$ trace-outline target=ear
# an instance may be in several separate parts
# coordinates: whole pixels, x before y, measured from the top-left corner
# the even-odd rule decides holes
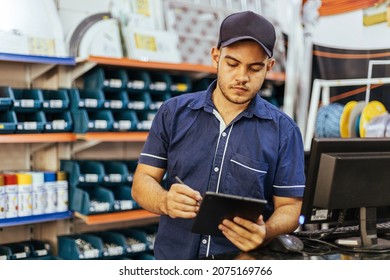
[[[211,49],[211,53],[212,65],[216,68],[218,68],[218,64],[220,55],[220,50],[218,48],[214,47]]]
[[[270,72],[275,63],[275,59],[274,58],[270,58],[268,61],[266,68],[267,68],[267,73],[269,70]]]

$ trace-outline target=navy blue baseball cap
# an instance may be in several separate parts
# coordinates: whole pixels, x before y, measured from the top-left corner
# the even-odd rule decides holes
[[[273,50],[276,38],[274,26],[271,22],[264,17],[251,11],[245,11],[232,14],[226,17],[221,23],[218,43],[217,48],[225,47],[238,41],[251,39],[255,41],[261,45],[270,58],[273,54]]]

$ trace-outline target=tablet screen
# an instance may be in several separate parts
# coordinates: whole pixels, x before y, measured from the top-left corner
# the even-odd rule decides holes
[[[239,217],[256,222],[259,216],[262,214],[267,202],[266,200],[255,199],[227,194],[216,193],[210,192],[206,192],[201,204],[200,208],[193,225],[192,232],[216,236],[223,236],[222,232],[218,229],[218,225],[222,222],[223,219],[227,219],[231,220],[235,217]]]

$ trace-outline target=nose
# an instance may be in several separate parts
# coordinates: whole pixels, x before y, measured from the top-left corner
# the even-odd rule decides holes
[[[238,67],[236,76],[235,78],[237,82],[245,83],[249,81],[248,69],[245,68],[247,67]]]

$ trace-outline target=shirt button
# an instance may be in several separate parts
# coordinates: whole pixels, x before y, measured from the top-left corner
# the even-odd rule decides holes
[[[214,169],[215,172],[218,172],[219,170],[218,166],[217,168],[216,166]]]
[[[202,242],[203,244],[207,244],[207,240],[205,239],[203,239]]]
[[[222,134],[223,137],[226,137],[227,135],[226,131],[225,133],[224,131]]]

